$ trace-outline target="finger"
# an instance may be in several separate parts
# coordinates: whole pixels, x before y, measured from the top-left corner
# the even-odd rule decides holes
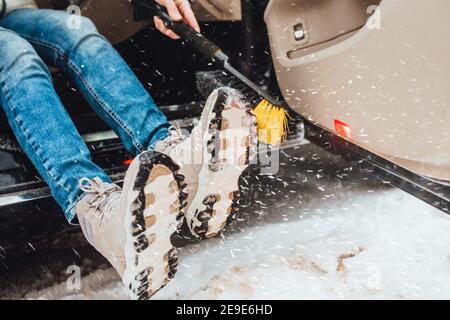
[[[165,2],[165,6],[171,19],[175,21],[181,21],[183,18],[178,8],[178,7],[173,0],[168,0]]]
[[[167,36],[175,40],[179,39],[180,37],[173,32],[173,31],[166,27],[166,26],[162,20],[160,18],[156,17],[154,19],[156,28],[162,33]]]
[[[184,19],[192,28],[198,32],[200,32],[200,27],[193,11],[192,10],[190,3],[187,1],[177,1],[177,4]]]
[[[180,38],[178,35],[177,35],[171,30],[166,27],[163,21],[159,18],[155,16],[154,19],[155,26],[160,32],[169,37],[172,39],[176,40]]]

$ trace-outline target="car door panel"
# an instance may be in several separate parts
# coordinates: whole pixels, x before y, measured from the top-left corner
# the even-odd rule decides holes
[[[326,129],[336,132],[336,121],[347,124],[352,133],[346,138],[372,152],[417,173],[446,181],[450,180],[450,130],[448,126],[450,119],[450,91],[448,87],[450,80],[450,45],[448,41],[450,2],[443,0],[430,2],[418,0],[383,0],[366,24],[376,2],[344,0],[340,1],[272,0],[266,10],[265,17],[269,32],[274,65],[282,92],[287,102],[295,111]],[[295,42],[293,26],[303,21],[308,39]]]

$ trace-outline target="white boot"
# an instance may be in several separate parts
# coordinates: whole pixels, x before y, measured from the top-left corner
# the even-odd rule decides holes
[[[240,195],[238,182],[241,175],[253,160],[256,155],[257,141],[257,130],[256,119],[252,112],[251,107],[241,93],[237,90],[225,87],[214,91],[208,99],[206,104],[210,109],[212,105],[212,111],[209,116],[208,122],[209,130],[204,140],[203,155],[204,162],[199,173],[199,186],[194,199],[186,211],[185,216],[189,227],[192,233],[199,238],[210,238],[215,236],[226,227],[227,223],[232,219],[239,209],[239,199]]]
[[[148,299],[171,280],[175,274],[178,260],[176,249],[172,246],[170,238],[176,232],[183,217],[182,209],[185,205],[186,195],[183,191],[183,177],[178,174],[179,167],[168,157],[156,152],[146,152],[134,159],[127,172],[122,191],[117,185],[105,183],[98,178],[80,180],[80,186],[86,195],[78,202],[76,209],[77,215],[84,234],[89,242],[108,260],[121,276],[131,298],[136,299]]]
[[[250,106],[240,92],[230,88],[224,87],[214,91],[207,100],[200,122],[194,129],[189,138],[184,137],[179,131],[173,129],[170,137],[156,146],[156,150],[170,156],[181,168],[180,173],[186,177],[187,189],[189,194],[187,209],[185,215],[187,223],[193,235],[199,238],[209,238],[218,234],[226,225],[230,217],[239,210],[238,204],[239,194],[238,180],[242,173],[248,166],[256,154],[257,138],[256,117],[252,114]]]

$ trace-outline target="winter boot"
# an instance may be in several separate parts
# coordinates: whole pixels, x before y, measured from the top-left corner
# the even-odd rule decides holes
[[[171,245],[171,237],[177,230],[183,218],[182,209],[185,205],[187,196],[184,191],[183,177],[178,173],[179,168],[168,156],[155,152],[145,152],[137,157],[131,164],[127,172],[122,190],[117,185],[105,183],[98,178],[90,179],[85,178],[80,181],[80,186],[85,194],[76,207],[77,216],[83,232],[87,239],[102,255],[106,257],[121,276],[131,298],[136,299],[148,299],[171,280],[176,272],[178,258],[176,249]]]

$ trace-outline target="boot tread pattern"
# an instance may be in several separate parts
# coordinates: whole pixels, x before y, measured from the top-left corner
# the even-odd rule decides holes
[[[177,232],[178,228],[183,221],[184,214],[182,211],[186,205],[187,197],[185,190],[184,176],[178,173],[180,168],[169,157],[161,153],[153,152],[151,153],[144,153],[139,156],[140,168],[137,174],[134,189],[138,194],[132,205],[132,214],[133,220],[131,226],[131,232],[134,238],[134,249],[136,253],[134,263],[137,268],[142,254],[146,254],[146,250],[151,250],[153,245],[157,245],[158,239],[163,234],[163,230],[157,229],[151,230],[158,222],[159,219],[169,221],[165,215],[173,215],[173,212],[155,212],[145,217],[145,210],[151,206],[158,203],[157,195],[146,193],[144,190],[146,185],[155,181],[158,177],[163,176],[171,175],[173,180],[168,187],[168,192],[173,193],[177,193],[177,202],[171,205],[178,214],[174,218],[176,226],[171,236]],[[130,283],[128,287],[132,293],[139,300],[147,300],[167,284],[174,277],[177,270],[178,262],[178,257],[176,249],[170,244],[171,247],[168,252],[161,252],[159,260],[151,259],[155,265],[151,265],[140,272],[134,277],[134,282]],[[148,252],[147,257],[155,256],[153,252]],[[155,274],[157,270],[159,274]]]
[[[228,225],[233,223],[239,210],[239,201],[240,193],[238,189],[228,194],[228,199],[220,199],[220,194],[213,194],[206,196],[202,203],[205,208],[195,210],[193,219],[191,219],[189,227],[194,235],[199,239],[211,238],[216,236]],[[218,172],[223,169],[226,164],[226,159],[220,159],[219,150],[223,149],[232,144],[225,139],[220,140],[218,133],[230,128],[232,119],[226,119],[223,111],[235,109],[242,109],[242,105],[234,103],[227,103],[228,97],[228,90],[218,89],[218,94],[212,111],[213,117],[210,122],[209,133],[211,136],[206,145],[207,151],[210,156],[208,164],[210,172]],[[251,109],[250,105],[246,104],[245,116],[241,119],[237,119],[237,121],[242,121],[242,127],[249,127],[249,136],[244,138],[241,146],[246,148],[246,152],[238,160],[238,166],[248,166],[253,158],[256,156],[257,136],[257,132],[256,119]],[[220,200],[224,201],[228,200],[230,204],[225,214],[226,218],[219,226],[213,227],[210,222],[216,216],[215,211],[215,206]]]

